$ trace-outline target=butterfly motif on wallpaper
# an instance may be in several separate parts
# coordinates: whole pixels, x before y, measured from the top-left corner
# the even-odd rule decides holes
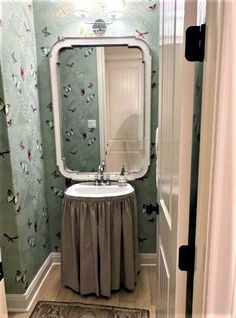
[[[31,130],[31,120],[27,120],[26,125],[25,127],[26,131],[30,132]]]
[[[64,196],[64,191],[63,190],[56,187],[53,187],[52,185],[51,189],[55,195],[61,198],[65,197]]]
[[[23,66],[20,66],[20,75],[22,80],[24,81],[25,79],[25,74]]]
[[[70,141],[72,136],[73,136],[74,132],[73,133],[73,128],[69,129],[71,130],[66,130],[65,133],[67,137],[66,136],[66,141]]]
[[[147,35],[149,33],[147,32],[140,32],[140,31],[136,29],[135,31],[138,35],[138,37],[144,39],[144,35]]]
[[[4,99],[0,98],[0,111],[4,111],[5,114],[8,115],[10,110],[10,104],[6,104],[3,100]]]
[[[93,88],[93,84],[90,82],[88,86],[88,88],[92,89]]]
[[[149,5],[149,10],[152,11],[156,11],[158,8],[158,4],[156,3],[154,4],[150,6]]]
[[[81,89],[80,90],[80,95],[83,96],[84,96],[85,92],[85,89],[83,88]]]
[[[29,26],[25,23],[24,24],[25,30],[27,33],[31,32],[31,30]]]
[[[38,185],[39,184],[41,184],[43,179],[44,178],[37,178]]]
[[[86,99],[86,103],[91,103],[89,102],[93,101],[94,97],[95,99],[95,94],[91,94],[87,96]]]
[[[155,82],[154,81],[151,85],[152,90],[153,89],[157,88],[157,83]]]
[[[60,176],[60,174],[56,171],[58,170],[54,170],[51,174],[54,178],[55,179],[59,178]]]
[[[51,113],[53,110],[52,102],[50,102],[47,106],[48,109]]]
[[[41,47],[41,50],[43,54],[47,57],[48,57],[49,53],[50,55],[51,49],[48,47]]]
[[[48,223],[48,212],[47,208],[43,208],[42,210],[42,214],[45,219],[45,223]]]
[[[42,245],[45,250],[47,246],[47,242],[44,242],[46,243],[42,243],[44,244]]]
[[[95,136],[94,138],[92,138],[88,139],[88,146],[90,146],[94,144],[96,140]]]
[[[32,224],[30,217],[27,222],[28,229],[29,228],[30,228]]]
[[[34,224],[34,230],[37,234],[38,230],[38,225],[36,221]]]
[[[18,206],[15,212],[16,215],[19,215],[21,211],[21,206]]]
[[[62,7],[60,7],[60,8],[56,10],[55,14],[56,18],[63,18],[67,15],[69,14],[71,7],[71,5],[66,5]]]
[[[32,154],[31,149],[28,149],[28,158],[30,162],[32,159]]]
[[[52,34],[48,31],[48,29],[46,25],[42,30],[42,32],[44,36],[45,37],[47,37]]]
[[[53,129],[54,128],[54,124],[53,120],[46,120],[46,122],[45,122],[50,129]]]
[[[27,33],[31,32],[31,30],[29,26],[24,22],[25,30]]]
[[[23,151],[25,148],[24,144],[23,146],[23,141],[21,139],[20,146],[21,150]]]
[[[5,233],[3,234],[6,238],[8,243],[9,242],[14,243],[15,241],[16,240],[20,237],[18,236],[9,236],[9,235]]]
[[[73,62],[71,63],[66,64],[66,66],[72,68],[75,63]]]
[[[21,93],[22,93],[20,80],[18,78],[16,75],[12,74],[12,79],[15,87],[16,87],[18,92]]]
[[[39,140],[37,140],[36,150],[37,149],[41,154],[42,152],[42,142],[41,144]]]
[[[34,114],[37,110],[37,108],[32,105],[31,104],[31,108]]]
[[[6,151],[0,151],[0,158],[1,156],[4,160],[5,159],[5,155],[8,154],[10,154],[10,151],[8,150]]]
[[[7,120],[6,123],[6,127],[12,127],[13,123],[13,120],[11,119],[9,120]]]
[[[89,57],[92,53],[94,49],[91,47],[87,49],[86,48],[84,56],[85,58]]]
[[[76,110],[76,106],[75,108],[71,109],[73,108],[67,109],[71,112],[74,113]]]
[[[156,153],[152,153],[154,154],[151,154],[150,159],[152,160],[156,160],[157,158]]]
[[[18,282],[22,282],[24,285],[26,282],[26,276],[27,272],[26,270],[23,274],[20,270],[16,270],[15,281]]]
[[[35,246],[35,242],[34,238],[30,238],[29,240],[28,238],[28,244],[29,246],[34,248]]]
[[[37,72],[38,71],[34,70],[32,63],[30,66],[30,74],[34,81],[37,81]]]
[[[64,92],[64,97],[68,97],[68,96],[72,89],[71,84],[70,83],[67,87],[65,86],[63,87],[65,94]]]
[[[12,62],[13,64],[17,63],[17,60],[15,56],[15,52],[13,51],[12,50],[11,55]]]
[[[147,239],[145,236],[144,238],[138,237],[138,238],[138,239],[140,243],[144,243]]]
[[[84,77],[84,73],[80,71],[76,71],[76,74],[79,80],[82,80]]]
[[[74,150],[76,151],[70,151],[70,154],[75,155],[78,153],[78,150]]]
[[[86,132],[80,134],[83,140],[84,140],[88,137],[87,136]]]
[[[29,175],[29,171],[27,163],[26,164],[23,160],[22,162],[21,160],[20,165],[22,169],[22,171],[25,175]]]
[[[18,203],[19,197],[19,193],[14,194],[10,189],[8,189],[7,194],[7,203],[10,203],[11,202],[15,204],[16,206]]]

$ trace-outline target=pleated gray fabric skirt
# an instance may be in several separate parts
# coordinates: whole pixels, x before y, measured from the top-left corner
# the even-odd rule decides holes
[[[134,289],[137,279],[137,274],[140,268],[138,248],[138,231],[136,195],[133,193],[129,195],[112,198],[77,198],[65,195],[62,207],[62,278],[63,284],[82,294],[88,294],[93,293],[109,297],[111,294],[111,290],[119,290],[121,285],[130,290]]]

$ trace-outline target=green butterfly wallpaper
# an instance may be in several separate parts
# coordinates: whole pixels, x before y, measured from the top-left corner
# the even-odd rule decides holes
[[[3,262],[7,294],[23,294],[50,252],[60,251],[61,204],[65,188],[70,183],[57,170],[55,155],[54,129],[50,81],[49,58],[51,48],[59,38],[73,36],[79,37],[94,36],[90,25],[85,25],[73,12],[74,1],[35,0],[29,1],[6,0],[1,2],[2,16],[0,20],[1,44],[1,51],[0,114],[1,127],[0,152],[1,185],[0,190],[0,244],[3,248]],[[131,183],[135,187],[138,203],[139,232],[140,252],[145,253],[154,253],[156,238],[156,214],[147,215],[143,207],[148,203],[156,204],[156,188],[155,179],[156,175],[155,134],[157,123],[158,95],[158,2],[148,1],[127,1],[124,11],[124,17],[108,26],[106,33],[102,36],[136,36],[146,41],[152,51],[152,68],[151,153],[151,164],[146,176]],[[78,124],[80,132],[85,143],[84,152],[88,152],[90,138],[96,138],[93,132],[84,131],[83,122]],[[80,95],[81,100],[85,99],[90,95],[94,94],[96,83],[87,78],[89,84],[84,88],[81,81],[79,89],[85,90],[84,96]],[[78,153],[78,157],[85,166],[97,168],[98,161],[89,162]],[[62,87],[62,94],[70,94],[70,83],[65,82]],[[76,106],[76,116],[82,120],[87,114]],[[65,132],[65,138],[71,138],[73,131]],[[89,111],[94,114],[95,109],[90,108]],[[87,106],[92,107],[93,100]],[[89,89],[90,82],[94,87]],[[78,149],[72,149],[73,153]]]
[[[62,110],[62,125],[63,147],[63,155],[66,159],[66,164],[69,169],[77,171],[87,172],[96,171],[99,164],[101,162],[100,157],[99,129],[98,110],[97,68],[96,53],[96,48],[82,48],[74,47],[73,49],[69,48],[61,51],[59,62],[59,69],[61,86]],[[88,129],[87,122],[91,119],[96,120],[96,128],[92,129]]]
[[[1,227],[0,238],[0,244],[2,248],[2,253],[6,287],[7,293],[24,293],[27,288],[50,252],[48,216],[45,188],[45,183],[39,107],[37,81],[37,66],[32,4],[32,1],[22,2],[3,1],[2,5],[1,44],[1,63],[2,71],[1,110],[0,114],[1,126],[0,150],[2,154],[0,160],[1,177],[0,220]]]
[[[37,1],[33,2],[38,64],[39,86],[39,93],[43,142],[44,146],[47,151],[44,155],[45,173],[48,202],[50,234],[50,238],[53,250],[56,251],[60,248],[60,242],[56,234],[60,231],[60,210],[61,204],[60,191],[65,188],[65,180],[59,173],[56,168],[53,123],[53,117],[50,104],[52,104],[50,85],[50,78],[49,59],[50,49],[57,40],[63,37],[94,37],[91,26],[83,23],[78,17],[73,14],[73,1]],[[156,201],[155,168],[156,167],[155,146],[155,133],[157,125],[158,93],[158,32],[159,28],[158,9],[158,5],[154,6],[156,2],[150,1],[130,1],[126,3],[123,17],[107,27],[104,37],[135,36],[144,40],[150,47],[152,54],[152,84],[151,139],[151,165],[146,176],[131,183],[135,186],[138,201],[139,213],[139,232],[140,250],[144,253],[155,253],[156,229],[156,217],[154,213],[150,216],[143,212],[143,205],[150,203],[155,205]],[[85,89],[85,94],[81,99],[86,100],[87,95],[91,94],[89,87],[79,86],[79,89]],[[82,107],[77,107],[74,115],[86,116],[86,113],[81,113]],[[67,88],[70,83],[73,90],[73,84],[68,82],[63,86]],[[85,143],[84,152],[87,152],[89,148]],[[90,134],[85,138],[85,142],[90,138]],[[97,167],[97,161],[91,166]],[[84,126],[78,122],[80,129]],[[86,105],[92,107],[93,102]],[[85,80],[90,83],[90,78]],[[64,94],[63,87],[62,88],[62,94]]]

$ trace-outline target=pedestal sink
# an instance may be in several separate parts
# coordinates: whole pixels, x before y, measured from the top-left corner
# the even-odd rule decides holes
[[[134,192],[134,188],[129,184],[123,185],[114,184],[106,186],[107,185],[100,185],[98,186],[91,183],[78,183],[80,184],[75,184],[69,187],[65,192],[66,196],[80,197],[95,198],[110,197],[114,197],[126,195],[131,193]]]

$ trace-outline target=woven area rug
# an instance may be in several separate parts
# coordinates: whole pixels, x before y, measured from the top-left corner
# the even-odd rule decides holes
[[[43,301],[39,301],[36,305],[33,312],[29,318],[149,318],[149,310],[135,309],[125,308],[109,306],[97,305],[93,305],[78,303],[63,302]]]

